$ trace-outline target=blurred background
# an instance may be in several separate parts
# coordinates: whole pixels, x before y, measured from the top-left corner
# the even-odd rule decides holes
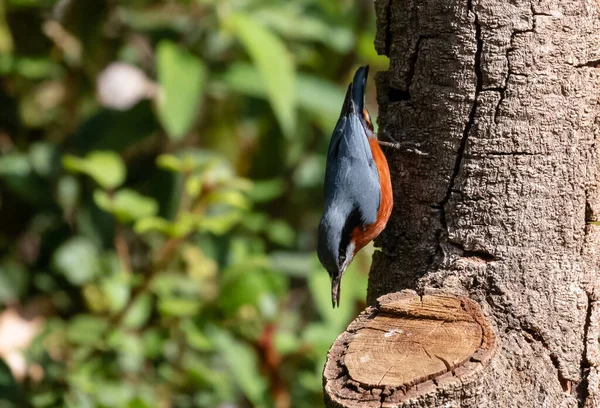
[[[376,55],[373,45],[375,22],[372,0],[113,0],[0,0],[0,407],[278,407],[322,407],[321,375],[326,353],[333,340],[365,306],[366,285],[372,247],[361,252],[345,275],[340,309],[332,310],[329,278],[315,256],[316,231],[322,208],[322,187],[327,146],[352,75],[359,65],[371,64],[371,75],[387,66],[387,59]],[[370,81],[368,101],[372,116],[376,116],[375,87]]]

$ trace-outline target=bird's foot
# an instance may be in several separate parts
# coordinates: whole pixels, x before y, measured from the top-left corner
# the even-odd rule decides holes
[[[418,155],[424,156],[428,156],[429,154],[419,149],[422,145],[421,143],[413,142],[412,141],[398,142],[390,137],[391,140],[394,140],[394,142],[378,141],[381,146],[391,147],[397,149],[402,149],[408,152],[414,153]]]

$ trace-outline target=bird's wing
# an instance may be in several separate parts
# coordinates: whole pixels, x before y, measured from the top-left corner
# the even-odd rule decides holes
[[[381,197],[379,175],[370,147],[367,136],[359,118],[355,113],[340,119],[332,136],[328,152],[325,182],[325,207],[335,204],[342,203],[348,212],[358,212],[359,218],[359,225],[367,225],[376,222]]]

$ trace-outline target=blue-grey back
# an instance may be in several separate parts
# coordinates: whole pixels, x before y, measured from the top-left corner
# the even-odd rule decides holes
[[[379,174],[371,151],[366,133],[356,113],[345,118],[341,118],[332,136],[328,152],[324,194],[325,202],[325,214],[334,203],[348,203],[343,210],[350,211],[357,208],[365,225],[375,222],[380,203]]]

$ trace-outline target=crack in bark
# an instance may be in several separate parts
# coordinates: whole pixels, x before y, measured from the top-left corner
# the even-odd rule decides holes
[[[440,214],[442,229],[438,238],[440,245],[439,249],[443,252],[440,241],[444,230],[446,233],[446,237],[448,241],[449,234],[445,208],[449,201],[453,190],[456,179],[460,171],[462,161],[466,148],[468,136],[475,122],[475,118],[478,104],[478,97],[483,88],[483,77],[481,65],[481,57],[483,49],[483,41],[481,33],[481,27],[477,13],[475,13],[472,0],[467,0],[467,10],[474,15],[476,49],[474,57],[474,68],[476,79],[476,83],[473,101],[468,117],[468,120],[465,126],[457,153],[454,169],[449,182],[449,186],[443,199],[440,205]]]
[[[578,64],[573,66],[576,68],[590,67],[593,68],[600,68],[600,59],[594,59],[596,60],[591,60],[584,63]]]
[[[497,151],[490,151],[485,153],[487,154],[485,155],[504,156],[537,156],[546,155],[542,153],[538,153],[523,151],[505,152]]]
[[[514,50],[514,41],[517,35],[526,33],[535,32],[537,28],[535,16],[540,15],[544,15],[546,14],[537,13],[536,15],[533,4],[533,0],[530,3],[531,18],[532,20],[530,28],[523,30],[513,30],[511,34],[509,42],[509,46],[507,47],[505,56],[507,61],[507,74],[504,81],[504,85],[499,88],[500,98],[496,106],[494,116],[494,123],[498,125],[498,119],[500,112],[501,105],[505,98],[505,91],[507,90],[509,82],[511,75],[519,75],[512,72],[510,59],[509,56],[510,52]]]
[[[417,40],[410,56],[408,59],[408,64],[409,68],[406,74],[405,85],[405,89],[400,89],[389,87],[388,92],[388,100],[391,102],[408,101],[411,99],[410,88],[412,84],[413,78],[415,74],[416,66],[421,45],[422,41],[426,39],[436,38],[438,36],[432,35],[420,35]]]
[[[586,317],[586,321],[584,327],[584,346],[581,361],[581,375],[582,379],[581,383],[576,386],[576,390],[578,395],[579,407],[584,407],[590,394],[588,376],[592,365],[588,358],[588,340],[591,324],[593,305],[593,297],[586,293],[588,301]]]
[[[462,258],[475,258],[479,260],[484,263],[496,262],[501,259],[489,252],[482,250],[469,250],[465,248],[462,244],[452,241],[448,240],[448,242],[452,247],[457,248],[460,252]]]

